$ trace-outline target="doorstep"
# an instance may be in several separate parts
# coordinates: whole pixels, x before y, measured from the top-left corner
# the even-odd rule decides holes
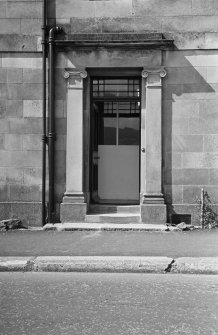
[[[128,224],[122,223],[121,224],[115,223],[89,223],[81,222],[79,223],[65,223],[47,224],[42,228],[43,230],[70,231],[165,231],[169,229],[167,225],[163,224],[155,224],[127,223]],[[170,228],[173,230],[178,230],[178,228],[174,227]]]

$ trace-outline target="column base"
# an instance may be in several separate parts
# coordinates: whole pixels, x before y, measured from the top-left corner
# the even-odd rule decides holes
[[[87,211],[87,203],[85,203],[85,201],[84,194],[80,193],[82,194],[77,193],[73,194],[72,193],[70,194],[65,194],[63,201],[60,206],[60,219],[62,223],[67,222],[84,222]]]
[[[148,223],[165,224],[167,221],[167,209],[165,204],[141,204],[141,219],[143,223]]]
[[[165,204],[164,197],[162,193],[143,193],[141,197],[141,203],[144,204]]]

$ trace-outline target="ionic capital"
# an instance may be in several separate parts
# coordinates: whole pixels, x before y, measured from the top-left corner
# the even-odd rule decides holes
[[[65,69],[63,76],[66,80],[67,78],[67,87],[70,88],[74,88],[74,89],[78,88],[82,88],[83,82],[83,78],[84,80],[87,76],[87,72],[83,69],[78,69],[74,68],[76,69]]]
[[[156,68],[144,68],[142,71],[142,77],[147,79],[146,84],[146,86],[157,86],[157,87],[162,85],[162,83],[161,79],[165,77],[167,74],[167,73],[164,67],[160,67]]]

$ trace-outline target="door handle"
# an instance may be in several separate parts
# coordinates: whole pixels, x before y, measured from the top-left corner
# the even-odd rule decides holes
[[[144,154],[145,151],[145,148],[141,148],[141,150]]]

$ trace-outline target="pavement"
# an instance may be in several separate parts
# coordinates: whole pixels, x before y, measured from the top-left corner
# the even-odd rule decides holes
[[[68,232],[48,231],[23,231],[9,231],[0,233],[0,271],[45,272],[109,272],[156,273],[167,274],[171,273],[194,274],[218,274],[218,230],[204,231],[175,232],[155,231],[73,231]]]

